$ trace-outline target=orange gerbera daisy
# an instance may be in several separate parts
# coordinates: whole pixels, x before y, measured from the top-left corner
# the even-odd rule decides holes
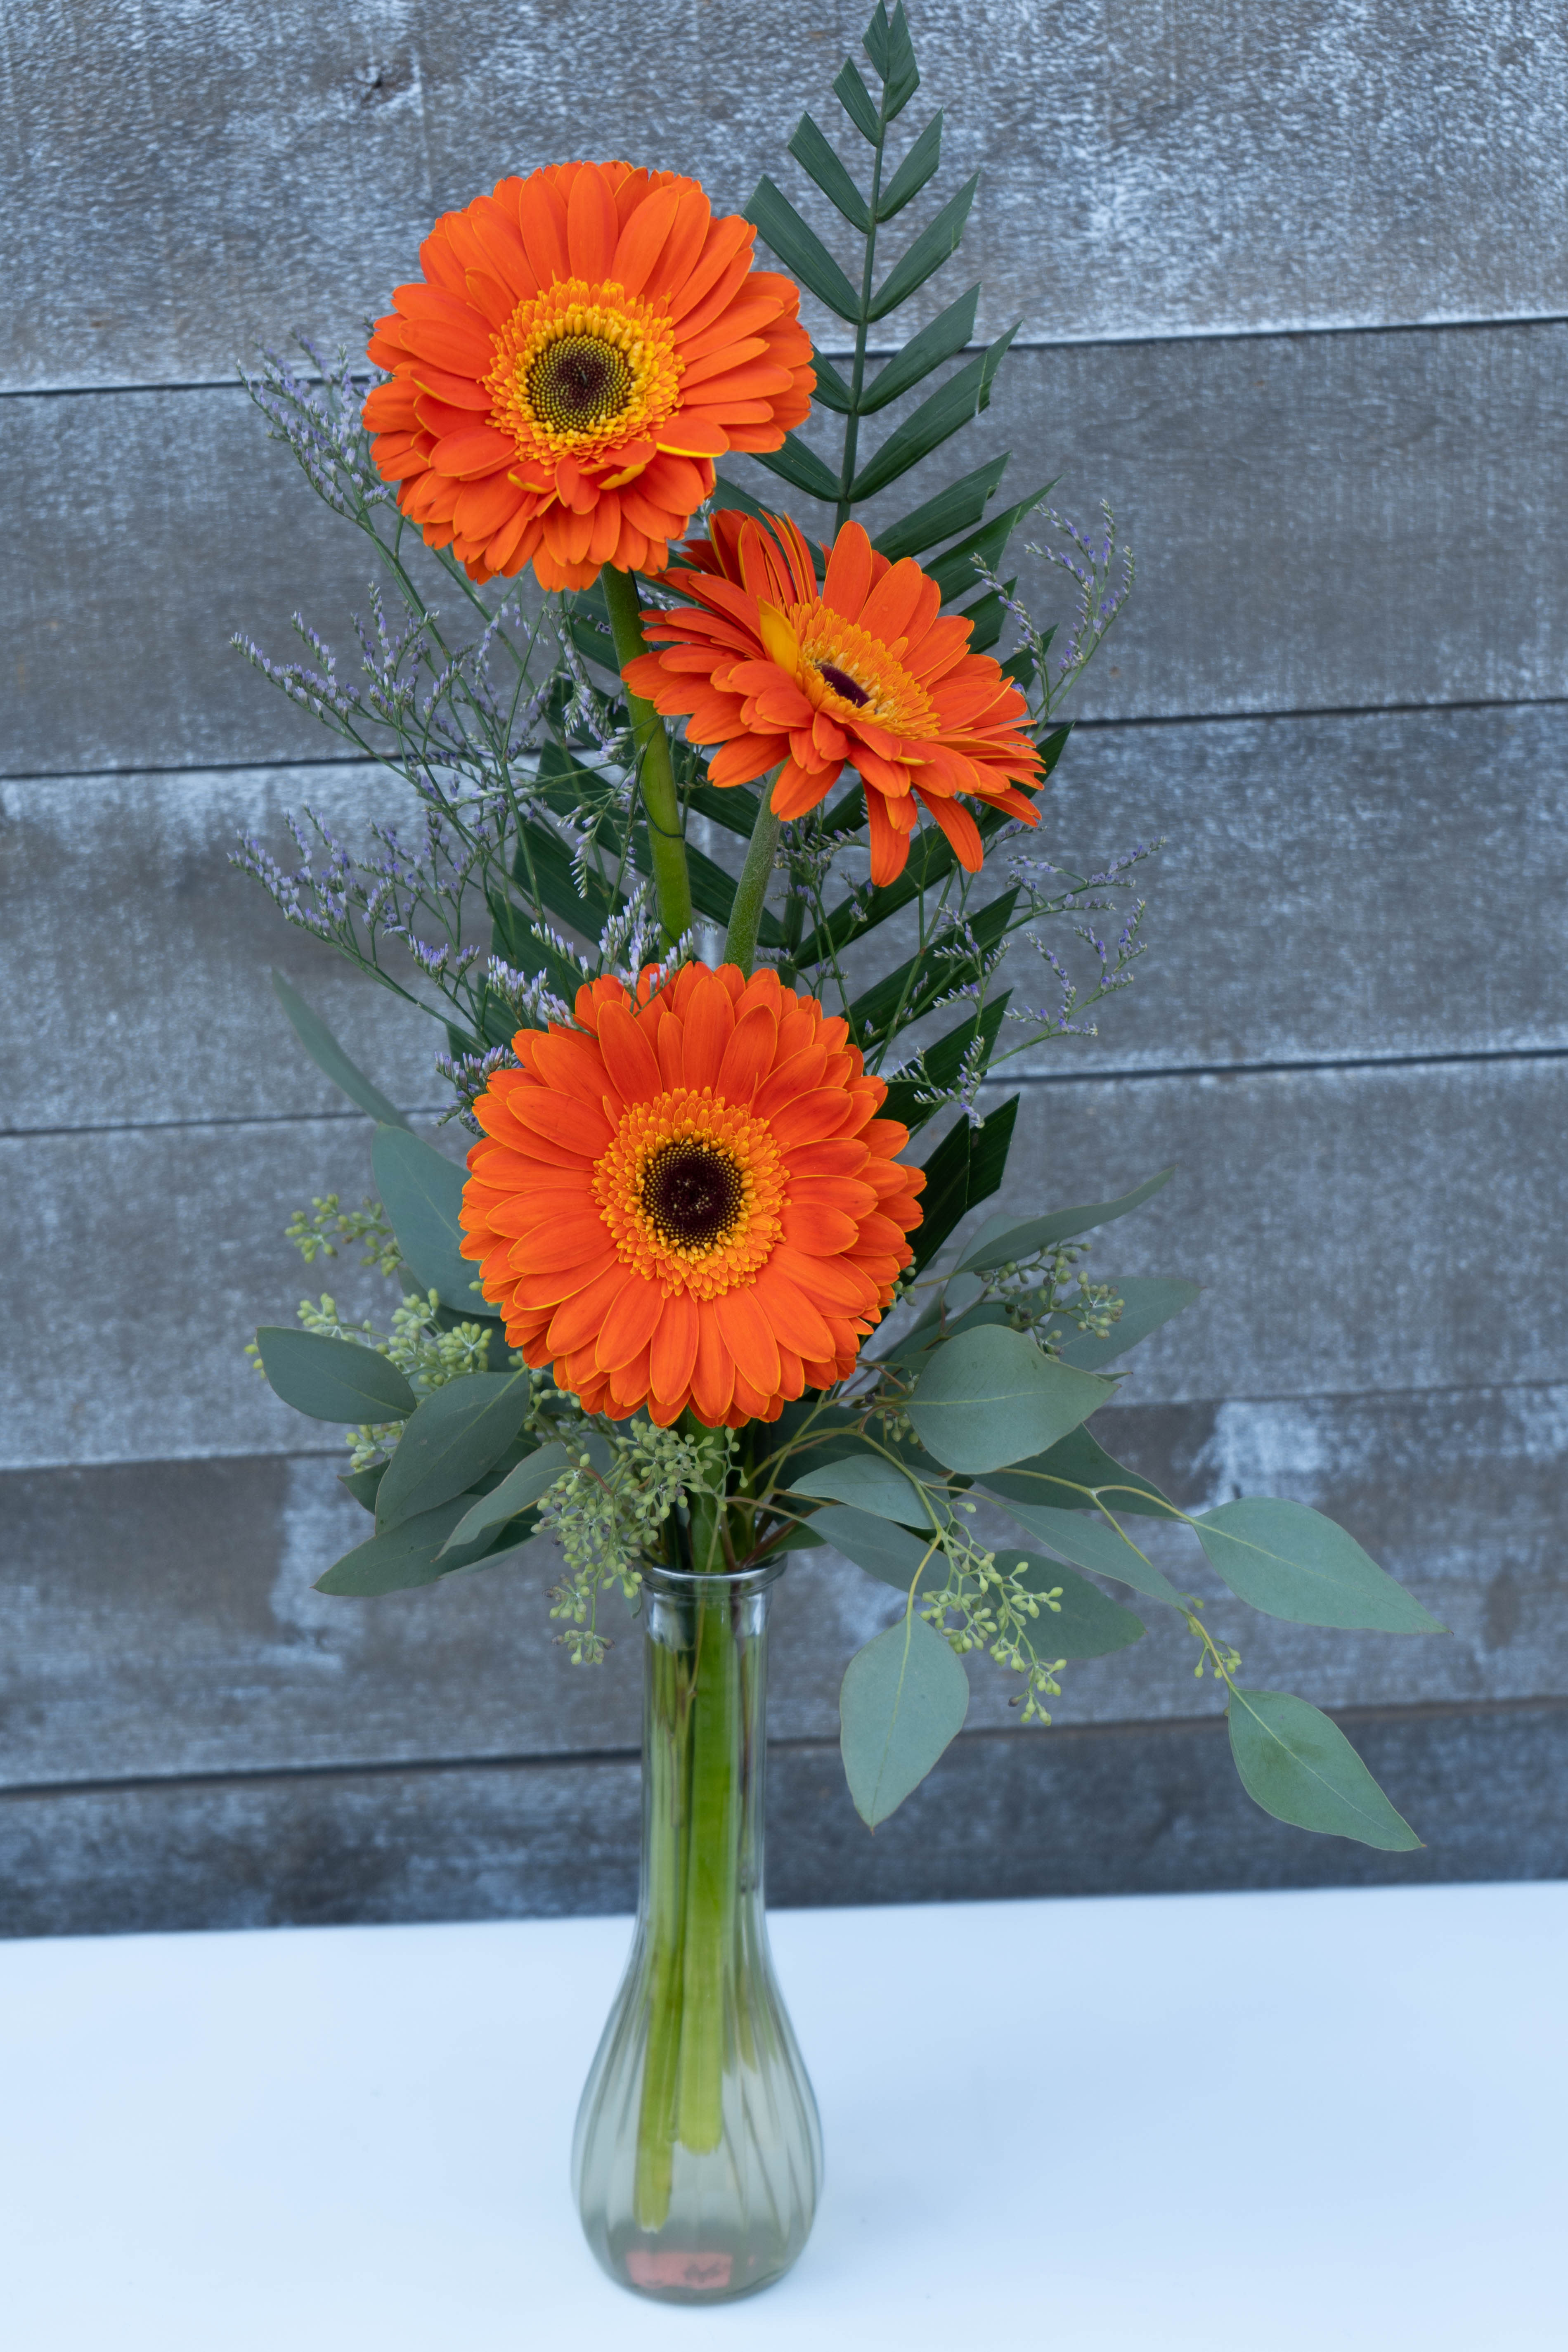
[[[500,181],[492,194],[440,218],[419,251],[425,280],[395,289],[395,311],[377,322],[368,355],[392,374],[364,403],[376,466],[431,547],[449,546],[477,581],[532,564],[545,588],[587,587],[604,564],[657,573],[714,482],[714,460],[728,450],[773,451],[807,414],[815,374],[792,281],[751,267],[755,228],[737,215],[716,218],[696,181],[626,163],[575,162]]]
[[[848,764],[866,784],[873,881],[887,884],[904,868],[920,803],[931,814],[968,870],[980,869],[984,845],[960,793],[1035,825],[1039,812],[1017,787],[1038,781],[1038,751],[1020,728],[1028,705],[993,657],[970,653],[971,621],[940,614],[941,589],[910,558],[890,564],[853,520],[838,530],[820,591],[808,545],[787,518],[752,519],[726,509],[713,516],[710,538],[692,541],[681,551],[692,569],[675,572],[667,583],[689,601],[685,608],[645,616],[645,634],[666,644],[626,666],[625,680],[663,714],[685,717],[692,741],[720,747],[708,771],[715,785],[740,785],[782,764],[771,804],[779,816],[795,818],[819,803]]]
[[[737,966],[690,964],[657,992],[646,972],[635,997],[618,980],[602,979],[578,992],[575,1026],[519,1032],[513,1042],[521,1067],[496,1072],[474,1108],[487,1137],[471,1149],[462,1208],[463,1255],[481,1265],[483,1295],[502,1312],[509,1341],[592,1411],[624,1419],[643,1407],[663,1426],[688,1406],[709,1427],[776,1418],[784,1402],[847,1376],[912,1254],[904,1236],[919,1222],[923,1171],[897,1162],[909,1131],[876,1115],[886,1095],[838,1020],[763,969],[745,981]]]

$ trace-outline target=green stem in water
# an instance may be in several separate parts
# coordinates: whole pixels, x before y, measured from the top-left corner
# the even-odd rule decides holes
[[[634,2190],[637,2222],[644,2231],[658,2231],[667,2220],[672,2190],[681,2022],[687,1866],[686,1831],[689,1824],[689,1693],[684,1689],[679,1654],[660,1648],[653,1658],[652,1726],[648,1749],[649,1787],[646,1797],[651,1811],[649,1931],[652,1946],[649,1982],[649,2024],[640,2104]]]
[[[626,688],[626,695],[637,751],[640,788],[647,819],[651,862],[659,916],[668,948],[691,929],[694,915],[680,806],[676,786],[668,734],[653,705]],[[598,580],[606,604],[616,656],[623,669],[648,649],[642,627],[640,602],[634,574],[605,565]]]
[[[661,1650],[653,1662],[647,1801],[650,1807],[648,2020],[636,2156],[635,2211],[639,2229],[657,2232],[668,2219],[677,2146],[700,2156],[720,2147],[723,2131],[722,2086],[737,1947],[742,1811],[742,1726],[743,1715],[740,1650],[722,1585],[696,1607],[695,1641],[690,1650]]]
[[[763,782],[760,809],[734,897],[723,950],[724,961],[737,964],[748,977],[753,966],[766,890],[772,876],[782,822],[770,804],[776,772]]]
[[[740,1708],[739,1664],[727,1596],[721,1590],[700,1610],[697,1673],[691,1718],[690,1812],[678,2101],[678,2135],[681,2144],[699,2155],[717,2148],[723,2135],[722,2092],[727,1981],[733,1967],[740,1834],[738,1731]]]

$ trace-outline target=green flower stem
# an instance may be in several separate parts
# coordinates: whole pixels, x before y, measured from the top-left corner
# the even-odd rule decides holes
[[[685,1931],[686,1838],[689,1824],[688,1752],[689,1695],[683,1690],[680,1654],[660,1647],[653,1654],[647,1802],[652,1827],[648,1853],[650,1882],[649,1928],[652,1948],[649,1990],[650,2016],[640,2105],[634,2190],[637,2222],[644,2231],[658,2231],[668,2218],[672,2186],[682,2004],[682,1969]]]
[[[727,1598],[721,1591],[699,1612],[696,1675],[691,1721],[690,1811],[679,2098],[679,2138],[693,2153],[710,2153],[721,2140],[726,1982],[733,1961],[740,1834],[737,1740],[740,1715],[738,1658]]]
[[[649,1759],[649,2015],[636,2159],[635,2206],[638,2227],[654,2232],[668,2219],[677,2145],[697,2154],[712,2152],[723,2136],[722,2095],[729,1986],[735,1965],[742,1822],[740,1738],[742,1720],[740,1657],[726,1595],[721,1586],[696,1608],[696,1639],[691,1650],[658,1649],[653,1660]]]
[[[626,689],[626,699],[637,749],[640,786],[647,818],[651,861],[659,915],[667,946],[671,946],[692,928],[694,914],[679,800],[676,787],[668,734],[652,704]],[[606,604],[616,657],[623,669],[648,649],[640,620],[640,602],[634,574],[605,565],[598,581]]]
[[[766,890],[773,873],[782,822],[770,804],[776,772],[763,782],[760,808],[734,898],[723,950],[724,961],[736,963],[749,976],[753,966]]]

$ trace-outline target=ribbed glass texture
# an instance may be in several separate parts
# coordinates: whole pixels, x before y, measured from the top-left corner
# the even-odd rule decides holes
[[[675,2303],[717,2303],[752,2294],[780,2277],[799,2254],[810,2231],[823,2171],[816,2105],[772,1969],[763,1905],[766,1616],[774,1568],[729,1576],[644,1571],[645,1671],[643,1837],[639,1910],[631,1958],[582,2098],[574,2147],[574,2180],[585,2232],[598,2261],[616,2281],[647,2297]]]

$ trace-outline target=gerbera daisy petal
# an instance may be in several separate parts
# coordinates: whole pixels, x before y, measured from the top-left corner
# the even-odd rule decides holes
[[[777,1019],[764,1005],[755,1005],[739,1021],[725,1046],[714,1088],[728,1103],[750,1103],[761,1079],[772,1062],[777,1041]]]
[[[510,1343],[593,1411],[620,1417],[643,1410],[664,1426],[689,1406],[708,1427],[775,1418],[784,1401],[852,1370],[860,1335],[877,1322],[904,1264],[921,1172],[895,1161],[906,1130],[875,1116],[886,1088],[867,1076],[843,1020],[824,1021],[819,1003],[784,987],[775,973],[689,963],[667,983],[650,970],[634,992],[612,978],[584,984],[576,1001],[577,1027],[517,1033],[518,1067],[496,1070],[476,1106],[485,1138],[472,1148],[462,1211],[464,1256],[480,1265],[485,1297],[502,1313]]]
[[[690,1384],[697,1359],[700,1330],[700,1314],[697,1303],[688,1291],[677,1291],[666,1299],[650,1345],[649,1375],[651,1392],[659,1399],[683,1402]]]
[[[598,1035],[605,1066],[626,1104],[647,1101],[662,1090],[663,1081],[657,1055],[650,1042],[647,1027],[640,1024],[626,1003],[617,1002],[605,1006],[600,1017]]]
[[[886,886],[903,870],[921,807],[940,824],[966,866],[973,866],[980,839],[972,819],[952,805],[959,793],[1016,815],[1004,795],[1038,782],[1038,751],[1019,728],[1027,706],[991,656],[967,653],[973,625],[961,616],[940,617],[940,584],[910,558],[889,566],[854,520],[844,524],[829,551],[820,593],[792,521],[721,512],[713,516],[709,537],[689,541],[669,583],[688,603],[649,624],[658,649],[639,659],[626,679],[665,715],[685,717],[691,740],[718,747],[709,763],[712,782],[738,785],[779,767],[770,803],[780,816],[797,817],[820,801],[847,759],[866,784],[872,881]],[[742,699],[738,727],[728,697]],[[722,615],[722,635],[712,634],[712,616]]]
[[[627,1283],[611,1304],[595,1344],[595,1359],[600,1370],[611,1372],[628,1362],[647,1347],[663,1310],[663,1296],[657,1283],[636,1277]]]
[[[779,1386],[780,1366],[776,1336],[756,1298],[754,1286],[726,1291],[715,1303],[720,1328],[736,1364],[737,1377],[750,1382],[765,1398]]]
[[[724,1053],[733,1033],[734,1020],[731,1000],[715,974],[705,974],[691,997],[686,1014],[684,1065],[685,1085],[695,1090],[716,1087]]]
[[[737,215],[718,222],[696,182],[615,163],[573,163],[497,183],[493,194],[440,218],[420,249],[424,279],[398,289],[369,346],[394,380],[371,391],[363,413],[378,471],[432,546],[450,546],[477,581],[530,562],[545,587],[588,586],[604,564],[662,572],[674,539],[713,488],[713,463],[741,433],[749,450],[773,451],[806,413],[812,381],[809,341],[798,322],[798,293],[787,280],[752,268],[753,228]],[[509,501],[457,508],[445,489],[496,474],[509,485]],[[423,388],[450,415],[416,418],[414,395]]]
[[[699,1304],[699,1342],[691,1377],[692,1402],[699,1417],[709,1427],[722,1425],[733,1394],[735,1366],[721,1332],[716,1309],[709,1303]]]
[[[590,1345],[595,1339],[608,1311],[628,1280],[627,1270],[618,1258],[610,1268],[555,1308],[547,1327],[550,1348],[554,1355],[566,1355]]]

